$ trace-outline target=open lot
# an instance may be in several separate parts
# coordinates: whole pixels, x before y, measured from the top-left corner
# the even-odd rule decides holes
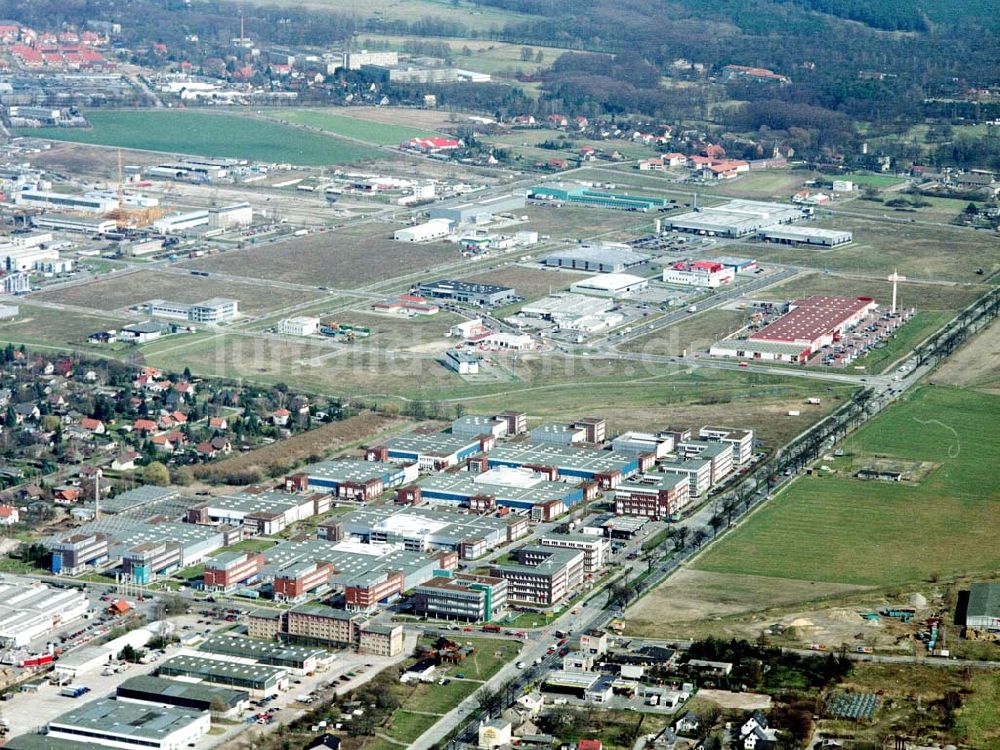
[[[895,270],[915,280],[932,281],[980,282],[1000,268],[1000,237],[964,228],[940,225],[908,224],[825,212],[810,226],[853,231],[854,240],[851,244],[825,251],[762,243],[734,247],[735,254],[784,263],[861,275],[886,276]],[[984,275],[975,273],[982,267]]]
[[[338,288],[353,288],[407,274],[461,258],[456,246],[446,243],[402,243],[391,240],[394,225],[363,224],[261,246],[257,246],[201,258],[180,265],[184,267],[248,277]]]
[[[654,219],[652,215],[586,207],[564,205],[560,207],[552,206],[531,206],[518,211],[518,215],[528,216],[528,225],[522,228],[535,230],[541,235],[548,235],[554,240],[566,238],[573,240],[601,238],[618,241],[619,237],[625,238],[639,236],[646,230],[652,230]]]
[[[936,383],[976,388],[1000,395],[1000,323],[995,322],[954,353],[932,374],[931,381]]]
[[[336,135],[380,145],[395,145],[412,138],[438,135],[432,130],[411,127],[386,121],[381,122],[366,118],[360,112],[357,116],[352,109],[338,108],[337,110],[325,109],[288,109],[270,110],[266,113],[272,118],[329,132]]]
[[[680,355],[685,352],[705,351],[715,342],[745,326],[745,316],[743,311],[720,309],[713,309],[627,342],[622,348],[628,351],[662,355]]]
[[[574,283],[591,275],[583,273],[548,270],[512,265],[465,277],[470,282],[493,284],[513,287],[526,301],[533,301],[545,296],[551,292],[565,291]]]
[[[64,311],[33,305],[22,300],[18,302],[20,310],[19,316],[14,320],[0,322],[0,341],[29,344],[34,347],[47,346],[63,348],[85,346],[84,342],[89,335],[97,331],[109,328],[118,328],[127,321],[119,317],[100,315],[68,314]]]
[[[878,279],[869,279],[843,275],[818,273],[799,276],[782,284],[771,287],[753,295],[761,299],[790,300],[811,295],[846,295],[869,296],[885,307],[891,300],[891,283]],[[985,288],[969,284],[925,284],[904,282],[899,284],[898,305],[905,308],[914,307],[921,311],[957,311],[969,305],[984,292]]]
[[[87,174],[93,179],[103,177],[117,182],[117,150],[106,146],[58,142],[51,142],[51,148],[33,155],[31,161],[33,165],[43,169],[74,174]],[[144,167],[154,166],[163,161],[162,155],[146,151],[122,149],[123,164]]]
[[[720,182],[716,185],[706,188],[709,192],[724,196],[763,200],[775,199],[785,203],[793,194],[802,188],[803,183],[818,177],[818,173],[805,170],[775,170],[754,170],[734,180]]]
[[[143,270],[37,294],[37,298],[46,301],[106,311],[121,309],[152,299],[163,299],[185,303],[193,303],[213,297],[231,297],[239,300],[241,313],[258,314],[310,299],[310,293],[290,289],[236,281]],[[323,296],[317,293],[315,299]]]
[[[58,140],[144,150],[218,157],[232,157],[267,162],[289,163],[315,166],[352,163],[388,157],[385,153],[353,142],[239,114],[223,114],[199,111],[157,110],[135,111],[95,111],[86,112],[93,127],[87,129],[57,128],[24,131],[19,134]]]
[[[780,577],[845,584],[885,586],[996,568],[1000,563],[1000,549],[994,542],[1000,532],[1000,517],[997,512],[1000,493],[995,480],[995,467],[1000,455],[1000,397],[954,388],[925,386],[911,394],[847,441],[843,458],[828,461],[835,475],[803,477],[753,515],[744,525],[700,557],[694,565],[698,570]],[[931,462],[935,467],[921,482],[864,482],[853,477],[853,469],[884,459]]]

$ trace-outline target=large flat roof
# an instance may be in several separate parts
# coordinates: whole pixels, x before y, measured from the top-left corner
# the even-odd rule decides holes
[[[765,341],[787,343],[810,342],[841,328],[846,320],[874,304],[872,298],[862,297],[855,298],[816,295],[793,302],[791,310],[750,337],[750,341]]]
[[[356,459],[340,459],[320,462],[308,465],[297,472],[307,474],[312,478],[340,483],[349,482],[357,482],[362,483],[377,479],[383,479],[388,475],[401,471],[397,465],[383,462],[375,462]]]
[[[175,680],[147,675],[140,675],[129,678],[119,685],[118,690],[131,690],[149,694],[149,700],[155,701],[157,696],[184,698],[208,702],[218,699],[223,700],[227,706],[232,707],[248,699],[249,695],[246,691],[208,684]]]
[[[565,498],[574,492],[574,486],[567,483],[547,481],[541,475],[509,467],[498,467],[480,474],[465,472],[446,473],[430,476],[419,481],[418,485],[428,499],[434,499],[432,494],[450,495],[463,500],[480,495],[491,495],[500,501],[508,501],[517,503],[534,504]]]
[[[172,707],[161,707],[107,699],[100,699],[73,708],[50,722],[50,727],[69,726],[105,733],[119,733],[154,740],[160,740],[200,719],[203,713],[195,710]]]
[[[551,265],[563,262],[582,261],[607,265],[622,265],[626,267],[643,263],[649,260],[650,256],[635,252],[627,248],[618,247],[613,245],[592,245],[584,244],[555,251],[547,255],[542,259],[544,263]]]
[[[490,464],[525,464],[545,466],[556,466],[564,470],[597,473],[618,471],[629,473],[634,467],[635,459],[621,454],[599,449],[578,447],[565,447],[556,445],[528,443],[518,443],[498,446],[488,454]]]
[[[424,454],[437,457],[446,457],[478,444],[478,438],[442,433],[421,433],[411,432],[386,440],[384,444],[390,451],[397,451],[407,453]]]

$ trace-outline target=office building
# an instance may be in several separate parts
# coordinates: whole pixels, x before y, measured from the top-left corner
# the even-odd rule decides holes
[[[413,598],[413,610],[419,617],[462,620],[473,622],[490,622],[504,615],[506,610],[508,583],[504,578],[476,575],[456,574],[452,576],[437,576],[415,588]]]
[[[615,490],[614,497],[616,515],[638,516],[652,520],[669,520],[676,516],[690,501],[690,476],[674,473],[657,473],[655,474],[644,474],[621,484]]]
[[[505,579],[508,583],[508,601],[535,606],[548,607],[562,600],[583,582],[585,551],[572,549],[563,549],[539,545],[520,548],[514,553],[518,562],[491,565],[491,576]]]

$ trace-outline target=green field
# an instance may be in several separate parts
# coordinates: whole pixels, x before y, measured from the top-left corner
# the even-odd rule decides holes
[[[212,157],[230,157],[266,162],[290,163],[308,166],[350,163],[383,157],[381,151],[349,141],[243,115],[169,110],[165,111],[151,110],[147,111],[95,111],[86,113],[93,127],[86,129],[49,128],[17,130],[18,135],[81,143]]]
[[[321,109],[293,109],[273,112],[272,116],[276,119],[326,131],[337,135],[378,145],[395,145],[413,138],[440,135],[433,131],[393,124],[376,122],[355,117],[336,114],[329,110]]]
[[[847,440],[845,457],[824,462],[836,470],[835,476],[802,477],[696,562],[694,567],[701,570],[864,585],[892,585],[993,569],[1000,565],[1000,514],[1000,492],[996,480],[996,466],[1000,456],[1000,397],[954,388],[924,386]],[[930,471],[921,481],[896,483],[864,482],[853,478],[853,472],[877,458],[884,461],[919,462]]]

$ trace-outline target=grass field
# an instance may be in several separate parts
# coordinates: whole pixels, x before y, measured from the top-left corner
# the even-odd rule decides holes
[[[527,301],[533,301],[554,292],[567,290],[573,283],[589,277],[589,274],[572,272],[544,270],[513,265],[476,274],[465,278],[471,282],[504,285],[514,287],[520,296]]]
[[[343,164],[387,157],[386,153],[352,142],[239,114],[224,114],[190,111],[167,110],[129,111],[96,111],[86,112],[93,128],[85,129],[57,128],[19,131],[18,134],[80,143],[213,157],[233,157],[265,162],[290,163],[311,166]]]
[[[664,355],[679,355],[684,352],[705,351],[713,343],[741,328],[744,323],[744,312],[735,310],[713,309],[684,320],[628,342],[622,348],[628,351]]]
[[[847,295],[870,296],[883,306],[891,301],[891,285],[886,281],[820,273],[800,276],[755,294],[759,299],[788,300],[811,295]],[[905,308],[915,307],[920,311],[957,311],[969,305],[986,290],[982,287],[970,285],[926,284],[905,282],[899,284],[898,305]]]
[[[294,238],[274,244],[244,248],[183,263],[183,267],[249,277],[336,288],[354,288],[461,259],[455,245],[444,243],[402,243],[391,240],[394,226],[363,224],[305,237]]]
[[[378,122],[351,115],[341,114],[346,110],[342,108],[338,110],[322,109],[286,109],[269,111],[268,115],[273,118],[330,132],[336,135],[380,145],[396,145],[404,141],[417,137],[424,137],[438,135],[434,131],[383,122]]]
[[[518,211],[519,215],[527,216],[529,220],[525,228],[536,231],[541,235],[549,235],[554,241],[565,238],[573,241],[623,235],[634,237],[652,229],[654,218],[647,215],[611,210],[564,205],[560,207],[550,206],[531,206]]]
[[[34,346],[75,347],[83,348],[85,340],[91,333],[109,328],[118,328],[127,321],[116,316],[74,314],[70,315],[63,311],[35,305],[22,300],[18,302],[20,315],[14,320],[0,322],[0,341],[30,344]]]
[[[36,294],[37,299],[105,311],[121,309],[153,299],[163,299],[185,303],[192,303],[218,296],[236,298],[240,303],[240,311],[249,314],[258,314],[310,299],[310,293],[292,289],[235,281],[143,270],[138,272],[101,278],[88,283]],[[322,294],[316,293],[311,297],[320,298]]]
[[[389,21],[396,20],[415,22],[424,19],[430,19],[461,23],[473,31],[487,31],[495,27],[503,27],[507,22],[531,20],[532,16],[480,5],[472,0],[458,0],[454,3],[450,0],[338,0],[333,4],[327,0],[251,0],[256,4],[272,7],[285,5],[296,8],[324,11],[329,11],[332,7],[338,12],[366,19],[371,18]]]
[[[1000,457],[1000,397],[954,388],[924,386],[847,440],[845,457],[828,463],[838,471],[834,477],[802,477],[731,535],[707,551],[693,566],[700,570],[865,585],[892,585],[997,568],[1000,563],[1000,548],[994,543],[1000,534],[999,491],[994,470]],[[856,481],[850,473],[877,456],[894,460],[930,462],[935,468],[920,483],[880,483]]]
[[[756,199],[777,199],[785,202],[797,191],[801,188],[803,183],[816,178],[819,173],[803,170],[752,170],[751,172],[734,180],[724,182],[706,189],[710,192],[722,196]]]
[[[904,182],[905,178],[892,175],[865,173],[852,173],[843,176],[843,179],[852,181],[856,184],[864,186],[872,186],[881,189],[887,188]]]

